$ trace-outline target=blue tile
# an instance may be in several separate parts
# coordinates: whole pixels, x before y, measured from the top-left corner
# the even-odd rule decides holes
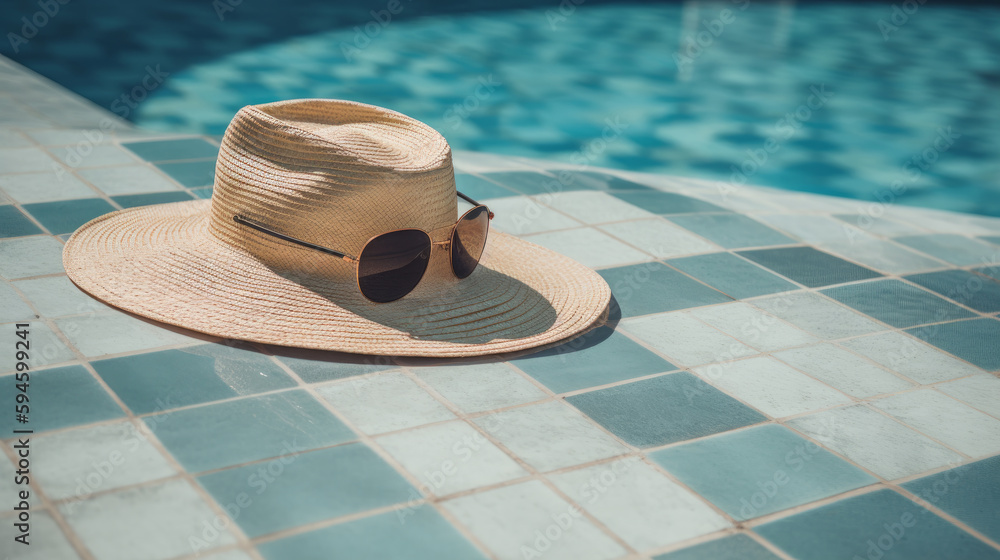
[[[575,172],[556,170],[551,172],[559,177],[563,173],[569,173],[568,181],[574,184],[578,182],[583,185],[599,190],[606,191],[656,191],[651,187],[647,186],[612,175],[595,171]]]
[[[979,239],[992,243],[996,245],[1000,245],[1000,236],[980,236]]]
[[[798,560],[837,560],[861,558],[890,560],[916,558],[937,559],[954,559],[961,558],[983,560],[1000,558],[1000,552],[890,489],[874,492],[846,499],[756,527],[754,530]]]
[[[1000,370],[1000,344],[995,344],[1000,338],[1000,320],[983,318],[966,321],[961,321],[912,329],[906,331],[947,352],[989,371]]]
[[[736,299],[742,299],[762,295],[795,290],[799,287],[760,267],[729,253],[716,253],[669,260],[668,264],[712,286],[718,290]]]
[[[647,211],[663,215],[695,213],[700,212],[729,212],[729,210],[698,199],[674,193],[655,191],[651,192],[616,192],[611,194],[621,199]]]
[[[793,239],[763,224],[743,215],[733,214],[690,214],[670,217],[671,221],[728,249],[790,244],[797,243]]]
[[[173,162],[171,163],[157,163],[156,166],[176,181],[186,187],[201,187],[212,186],[214,182],[216,160],[201,160],[199,161]]]
[[[122,145],[144,160],[154,162],[175,160],[217,158],[219,147],[201,138],[186,138],[184,139],[133,142]]]
[[[42,230],[33,223],[13,205],[2,205],[0,208],[0,238],[24,236],[42,233]]]
[[[1000,312],[1000,281],[964,270],[951,270],[913,275],[904,278],[973,309],[987,313]]]
[[[995,541],[1000,543],[1000,483],[1000,455],[989,458],[905,483],[903,487]]]
[[[13,407],[17,390],[15,386],[15,374],[0,377],[0,402],[10,403],[10,413],[0,416],[0,433],[9,434],[15,429],[31,429],[37,432],[90,423],[125,416],[122,410],[91,375],[82,366],[75,365],[38,371],[29,371],[28,388],[29,399],[29,422],[25,424],[16,423]]]
[[[208,188],[192,189],[192,193],[199,199],[211,199],[212,195],[213,188],[210,187]]]
[[[307,383],[316,383],[346,378],[391,369],[397,367],[389,360],[378,356],[359,358],[337,356],[335,361],[331,361],[327,352],[301,349],[280,349],[276,351],[285,355],[279,355],[278,359],[286,365]]]
[[[95,361],[91,363],[97,372],[131,410],[137,414],[142,414],[239,396],[275,390],[294,386],[295,382],[265,355],[219,344],[206,344],[191,347]]]
[[[730,397],[688,372],[680,372],[568,397],[566,400],[626,442],[637,447],[649,447],[667,444],[730,430],[766,420],[763,415]]]
[[[989,266],[973,269],[973,271],[981,275],[986,276],[995,280],[1000,281],[1000,265],[992,265],[994,266]]]
[[[405,502],[418,495],[413,487],[389,465],[363,443],[354,443],[336,447],[303,453],[289,462],[273,461],[266,465],[254,464],[202,476],[197,479],[221,506],[250,500],[252,505],[242,509],[236,519],[237,523],[250,538],[315,522]]]
[[[872,270],[851,263],[811,247],[793,247],[789,248],[765,249],[739,252],[739,254],[779,274],[808,287],[818,287],[878,277],[883,276]]]
[[[168,412],[143,419],[163,444],[189,472],[199,472],[336,444],[355,439],[355,434],[314,398],[301,389]]]
[[[772,424],[710,438],[654,452],[649,456],[686,485],[738,520],[746,520],[818,500],[877,482],[875,478],[782,426]]]
[[[738,534],[726,537],[680,550],[656,556],[653,560],[779,560],[777,556],[745,534]]]
[[[446,520],[431,507],[426,505],[413,509],[402,509],[328,527],[261,544],[258,548],[267,560],[330,560],[343,559],[390,560],[405,558],[409,560],[473,560],[483,558],[482,554],[470,543]]]
[[[995,248],[984,242],[953,234],[933,234],[929,235],[910,236],[894,238],[898,242],[955,265],[961,266],[980,265],[984,259],[992,256],[995,252]]]
[[[512,360],[515,365],[556,393],[562,393],[648,375],[672,371],[679,368],[607,326],[592,331],[565,344]]]
[[[602,270],[598,273],[605,279],[611,288],[614,299],[613,306],[619,306],[611,312],[620,311],[620,316],[629,317],[696,307],[732,301],[732,298],[689,277],[659,262],[652,262]]]
[[[491,182],[479,177],[467,174],[457,173],[455,177],[458,191],[478,201],[493,198],[497,198],[514,196],[518,196],[520,193],[514,191]]]
[[[483,176],[504,186],[523,194],[532,195],[577,190],[588,190],[585,185],[573,183],[564,184],[557,178],[538,172],[518,172],[506,172],[484,173]]]
[[[168,192],[117,196],[111,197],[115,202],[124,208],[134,207],[157,204],[193,200],[194,198],[186,192],[180,191],[172,191]]]
[[[72,232],[92,219],[115,210],[117,210],[106,201],[99,198],[82,199],[58,201],[23,205],[24,209],[53,234],[58,235]]]
[[[971,312],[959,307],[929,292],[895,279],[888,279],[871,282],[866,282],[822,290],[822,293],[876,319],[896,327],[904,328],[929,323],[976,316]]]

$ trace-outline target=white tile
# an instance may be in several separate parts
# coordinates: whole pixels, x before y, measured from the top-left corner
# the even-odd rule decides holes
[[[489,207],[496,215],[490,224],[498,230],[515,235],[523,235],[553,230],[579,227],[581,223],[546,206],[529,197],[518,196],[490,200]]]
[[[0,275],[8,279],[15,279],[59,273],[63,273],[62,258],[63,245],[53,237],[46,235],[38,235],[13,239],[0,240]]]
[[[77,173],[81,177],[109,196],[179,190],[179,186],[168,178],[149,167],[142,165],[126,165],[128,166],[81,169]]]
[[[681,312],[675,312],[648,316],[622,321],[619,327],[641,339],[676,363],[685,366],[690,366],[725,361],[756,354],[755,350],[699,321],[689,314]]]
[[[551,401],[546,403],[531,405],[478,418],[474,421],[514,454],[536,469],[544,472],[628,453],[628,449],[581,414],[560,401]]]
[[[727,528],[731,524],[692,492],[672,481],[653,467],[636,458],[630,458],[550,476],[552,482],[578,504],[638,551],[646,551]]]
[[[28,299],[44,317],[58,317],[66,315],[88,313],[93,311],[109,309],[106,305],[91,297],[81,290],[66,276],[54,276],[50,277],[18,281],[13,284],[26,295]]]
[[[597,560],[617,558],[626,551],[583,516],[578,508],[568,503],[540,481],[532,481],[487,491],[442,502],[443,507],[465,526],[500,560],[522,560],[526,558],[543,558],[547,560]]]
[[[846,242],[828,243],[817,246],[821,248],[844,258],[888,274],[902,274],[919,272],[942,268],[949,265],[938,260],[922,255],[893,242],[866,237]]]
[[[848,397],[824,384],[809,377],[770,357],[761,356],[742,360],[694,369],[698,376],[724,391],[775,418],[779,418],[844,404],[852,402]]]
[[[199,341],[197,339],[163,328],[151,324],[118,311],[99,311],[91,314],[55,319],[55,323],[75,347],[87,357],[94,357],[110,354],[115,354]]]
[[[0,540],[3,544],[1,553],[4,560],[76,560],[80,558],[62,531],[47,511],[32,511],[28,537],[30,544],[26,546],[15,543],[13,539],[20,534],[13,525],[12,518],[0,518]],[[18,552],[15,556],[7,556],[7,550]]]
[[[41,172],[4,176],[0,176],[0,187],[14,200],[22,204],[35,203],[95,197],[99,194],[79,179],[61,167],[57,166],[55,171],[51,169]]]
[[[501,362],[481,364],[419,368],[412,368],[416,375],[461,410],[468,413],[487,411],[545,399],[548,395],[524,377]]]
[[[887,330],[883,326],[840,304],[813,293],[797,292],[798,293],[781,294],[753,301],[752,304],[818,337],[830,340]]]
[[[602,232],[592,228],[580,228],[570,230],[538,234],[526,237],[527,240],[540,245],[567,256],[587,266],[594,268],[602,268],[652,260],[650,256],[615,239]]]
[[[874,406],[890,414],[915,429],[944,443],[955,450],[975,458],[994,454],[1000,451],[1000,419],[994,418],[930,388],[887,397],[871,402]]]
[[[42,149],[37,147],[26,147],[24,148],[0,149],[0,172],[7,174],[52,170],[53,166],[58,166],[58,163]]]
[[[828,448],[841,454],[887,480],[892,480],[922,473],[962,461],[961,456],[903,425],[863,405],[856,405],[789,420],[786,425],[814,438]]]
[[[645,218],[655,218],[656,215],[641,209],[635,206],[603,192],[591,191],[571,191],[548,195],[538,195],[534,198],[586,224],[593,224]]]
[[[937,389],[976,408],[994,416],[1000,418],[1000,379],[988,374],[983,374],[938,385]]]
[[[814,345],[777,352],[773,356],[847,394],[859,398],[865,398],[880,394],[900,391],[911,388],[913,384],[874,364],[865,359],[843,349],[828,343]]]
[[[849,243],[851,239],[859,237],[864,233],[852,225],[829,216],[805,214],[784,214],[780,215],[758,215],[754,217],[810,244],[818,244],[830,242],[838,242]]]
[[[647,220],[640,220],[624,223],[602,225],[600,229],[658,258],[670,258],[688,255],[720,251],[721,247],[702,238],[664,219],[658,218]]]
[[[755,307],[743,302],[735,302],[727,304],[700,308],[690,311],[690,314],[748,345],[763,351],[771,351],[816,342],[817,338]]]
[[[52,330],[48,325],[37,320],[29,323],[29,334],[33,351],[31,355],[31,368],[36,369],[45,366],[63,363],[77,359],[76,355]],[[13,352],[0,356],[0,374],[15,371],[17,361]],[[0,331],[6,340],[14,340],[17,322],[0,325]]]
[[[388,372],[371,376],[350,379],[316,387],[317,393],[330,403],[362,431],[369,434],[377,434],[455,418],[454,414],[402,372]]]
[[[380,437],[375,441],[423,484],[422,490],[441,496],[510,480],[529,475],[527,471],[474,428],[463,421],[456,421],[404,431]]]
[[[983,373],[982,369],[957,359],[911,336],[898,332],[887,332],[843,341],[844,346],[869,358],[876,362],[921,384],[934,383]]]
[[[5,321],[13,322],[34,319],[36,316],[34,311],[22,299],[8,283],[0,283],[0,316]]]

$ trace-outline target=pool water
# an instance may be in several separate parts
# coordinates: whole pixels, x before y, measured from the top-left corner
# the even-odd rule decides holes
[[[580,0],[521,2],[518,9],[467,8],[402,0],[347,8],[308,2],[280,7],[224,0],[85,9],[70,4],[17,53],[3,53],[148,129],[219,135],[242,105],[299,97],[346,98],[393,108],[433,125],[458,149],[536,157],[572,163],[725,180],[735,185],[760,184],[802,191],[1000,216],[1000,99],[997,95],[1000,11],[996,6],[961,7],[927,4],[895,10],[890,4],[816,3],[731,1],[610,5]]]

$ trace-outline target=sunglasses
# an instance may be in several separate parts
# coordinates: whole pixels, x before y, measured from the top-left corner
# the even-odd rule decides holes
[[[233,216],[234,221],[271,236],[308,248],[338,257],[355,264],[359,289],[366,298],[375,303],[387,303],[400,299],[412,291],[419,283],[427,268],[432,247],[439,246],[449,249],[451,269],[457,278],[463,279],[472,274],[478,264],[486,243],[490,220],[495,216],[488,208],[460,192],[456,192],[458,196],[474,206],[462,215],[452,227],[447,241],[432,242],[429,234],[423,230],[414,228],[396,230],[377,235],[368,240],[357,257],[280,233],[239,215]]]

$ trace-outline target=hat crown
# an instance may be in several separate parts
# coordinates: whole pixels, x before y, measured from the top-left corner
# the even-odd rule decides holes
[[[238,112],[225,132],[217,165],[212,199],[211,230],[216,237],[225,243],[244,249],[265,263],[276,267],[317,271],[317,252],[296,247],[233,221],[236,215],[250,219],[278,232],[357,257],[369,238],[396,229],[417,228],[430,232],[453,224],[458,214],[450,146],[438,132],[422,122],[387,109],[354,102],[316,99],[288,101],[245,107]]]

